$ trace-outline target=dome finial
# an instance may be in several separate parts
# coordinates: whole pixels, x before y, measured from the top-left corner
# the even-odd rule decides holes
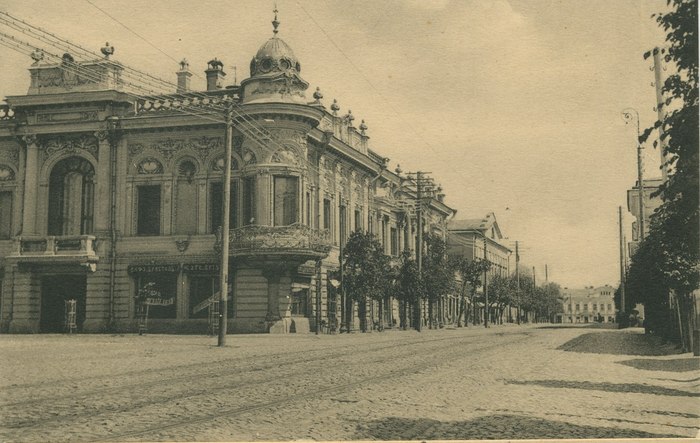
[[[278,28],[280,24],[279,20],[278,22],[277,14],[278,12],[276,3],[275,2],[275,7],[273,11],[275,15],[274,18],[275,19],[271,22],[272,24],[274,29],[273,30],[274,35],[276,35],[278,32]]]

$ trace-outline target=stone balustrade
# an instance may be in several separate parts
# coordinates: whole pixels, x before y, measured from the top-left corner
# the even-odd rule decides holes
[[[15,239],[15,247],[13,253],[7,258],[13,258],[22,261],[68,261],[77,260],[81,263],[86,262],[96,262],[99,258],[96,253],[95,242],[96,237],[91,235],[76,235],[74,236],[39,236],[19,237]]]
[[[198,107],[225,106],[228,101],[232,100],[237,101],[238,97],[234,94],[228,94],[224,95],[213,95],[208,97],[181,95],[177,98],[167,97],[148,99],[141,99],[136,102],[136,114],[153,113],[161,113],[171,111],[180,111]]]

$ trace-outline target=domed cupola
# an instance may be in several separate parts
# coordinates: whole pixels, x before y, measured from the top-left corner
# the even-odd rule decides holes
[[[250,69],[250,77],[262,75],[274,75],[281,72],[299,75],[301,66],[298,60],[289,46],[281,39],[275,36],[267,41],[258,51],[255,57],[251,60]]]
[[[301,78],[300,73],[301,66],[293,51],[289,45],[277,36],[280,23],[277,18],[277,9],[274,9],[275,16],[272,22],[274,35],[260,47],[250,64],[250,77],[240,83],[243,88],[243,103],[260,102],[283,102],[306,103],[305,91],[308,87],[308,83]]]

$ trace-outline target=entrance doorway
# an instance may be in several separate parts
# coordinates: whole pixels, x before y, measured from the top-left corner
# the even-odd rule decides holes
[[[58,276],[47,276],[41,279],[41,296],[40,329],[40,333],[60,333],[65,331],[65,301],[75,299],[77,307],[76,320],[77,326],[77,330],[81,332],[85,316],[86,292],[87,281],[85,275],[62,275]]]

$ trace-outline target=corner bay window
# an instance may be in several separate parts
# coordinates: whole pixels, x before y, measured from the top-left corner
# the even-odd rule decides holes
[[[137,235],[160,235],[161,194],[161,189],[160,185],[138,186],[137,205]]]
[[[287,226],[298,222],[298,177],[274,176],[274,226]]]
[[[255,215],[256,210],[255,201],[256,190],[255,181],[255,176],[251,177],[245,177],[242,182],[243,186],[242,203],[242,224],[245,225],[256,224]]]

